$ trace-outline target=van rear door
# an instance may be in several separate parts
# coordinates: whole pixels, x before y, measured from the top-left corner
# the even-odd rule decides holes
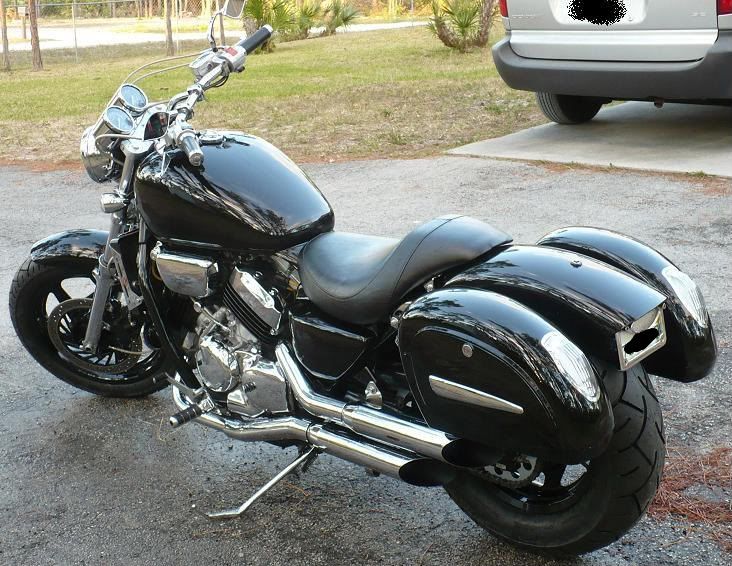
[[[717,0],[507,0],[511,32],[511,46],[518,55],[531,58],[570,60],[624,61],[692,61],[702,59],[718,38],[717,13]]]

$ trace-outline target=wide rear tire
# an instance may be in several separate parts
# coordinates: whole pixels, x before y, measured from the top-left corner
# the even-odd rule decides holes
[[[553,122],[564,125],[574,125],[584,123],[591,120],[595,117],[606,101],[600,98],[564,95],[560,95],[548,93],[538,92],[536,95],[537,102],[540,108],[546,117]]]
[[[575,483],[565,487],[546,488],[532,484],[518,489],[503,487],[471,472],[464,472],[444,488],[461,509],[479,525],[494,535],[515,545],[532,551],[566,556],[583,554],[606,546],[619,539],[642,517],[658,489],[665,459],[665,439],[661,410],[651,382],[643,367],[639,365],[626,372],[603,369],[605,387],[612,402],[615,420],[614,435],[606,452],[588,463],[587,470]]]

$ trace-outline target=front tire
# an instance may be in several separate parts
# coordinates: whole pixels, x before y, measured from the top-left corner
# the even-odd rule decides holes
[[[126,398],[146,396],[167,386],[164,373],[162,352],[154,348],[150,349],[133,364],[92,364],[67,352],[59,351],[49,333],[49,317],[53,306],[72,299],[89,303],[94,287],[93,271],[99,262],[95,260],[77,257],[66,257],[52,262],[42,263],[27,259],[16,274],[11,285],[9,303],[11,319],[20,341],[37,362],[56,377],[78,388],[101,396]],[[118,348],[109,361],[125,357]],[[71,287],[77,289],[79,294],[74,298],[72,290],[65,287],[67,282],[72,282]],[[132,341],[139,346],[144,341],[139,337]],[[80,336],[86,328],[81,327],[76,334]]]
[[[665,459],[665,439],[661,410],[650,379],[642,366],[638,365],[625,372],[607,369],[600,372],[613,407],[615,422],[614,434],[606,453],[585,464],[586,472],[573,483],[564,481],[566,470],[560,471],[560,481],[549,484],[549,470],[557,466],[545,463],[544,485],[540,488],[538,480],[521,489],[506,488],[470,472],[463,473],[444,487],[458,506],[479,525],[494,535],[515,545],[532,551],[561,555],[579,555],[607,546],[620,538],[642,517],[658,489]]]
[[[567,125],[574,125],[584,123],[593,119],[597,114],[605,102],[605,100],[600,98],[580,96],[561,95],[548,93],[538,92],[536,95],[537,102],[541,110],[548,119],[558,124]]]

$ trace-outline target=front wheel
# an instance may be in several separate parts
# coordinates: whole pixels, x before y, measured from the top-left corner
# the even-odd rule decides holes
[[[556,123],[566,125],[573,125],[588,122],[594,118],[607,100],[593,97],[562,95],[539,92],[536,95],[537,102],[544,115],[550,120]]]
[[[566,466],[545,462],[540,464],[541,473],[531,481],[516,487],[511,487],[511,481],[496,481],[495,475],[472,471],[463,473],[444,488],[461,509],[479,525],[499,538],[529,550],[562,555],[578,555],[604,547],[619,539],[642,517],[658,489],[665,459],[665,444],[662,414],[652,383],[642,366],[638,365],[625,372],[604,368],[598,368],[613,406],[615,431],[607,451],[599,457],[576,466]]]
[[[69,257],[45,264],[28,259],[19,269],[11,285],[9,306],[12,321],[19,338],[29,353],[46,369],[60,379],[76,387],[102,396],[115,397],[138,397],[147,395],[166,387],[162,353],[156,344],[156,338],[137,312],[129,313],[124,305],[119,288],[114,286],[105,312],[102,333],[97,351],[93,354],[85,351],[82,346],[95,287],[94,271],[98,261],[79,257]]]

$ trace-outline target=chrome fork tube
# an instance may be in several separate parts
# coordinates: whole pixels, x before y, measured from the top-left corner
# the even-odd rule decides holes
[[[126,219],[126,207],[111,214],[111,222],[105,250],[99,260],[98,273],[96,279],[96,286],[88,323],[82,347],[85,351],[93,353],[97,350],[101,334],[104,312],[106,308],[113,280],[113,275],[110,263],[113,253],[110,243],[119,237],[124,227]],[[120,195],[128,195],[131,189],[131,184],[134,171],[135,155],[127,155],[124,164],[118,191]]]

